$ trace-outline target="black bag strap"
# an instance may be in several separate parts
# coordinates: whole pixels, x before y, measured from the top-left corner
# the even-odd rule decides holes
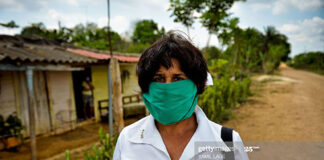
[[[233,142],[233,129],[231,128],[229,128],[222,126],[221,131],[221,137],[222,139],[231,150],[230,152],[225,152],[225,160],[234,160]]]

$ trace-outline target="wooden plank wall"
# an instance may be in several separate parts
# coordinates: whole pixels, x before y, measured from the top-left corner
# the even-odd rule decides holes
[[[73,93],[71,85],[72,85],[72,73],[69,71],[48,71],[47,74],[47,82],[49,95],[50,109],[52,124],[53,127],[57,129],[57,128],[61,128],[65,129],[70,127],[68,123],[66,122],[71,121],[75,121],[76,115],[76,110],[75,106]]]
[[[39,134],[47,133],[51,131],[50,116],[46,89],[45,76],[45,72],[43,71],[34,71],[33,77],[34,93],[34,101],[35,119],[36,124],[35,127],[37,136]],[[20,113],[20,116],[23,124],[26,128],[27,129],[23,132],[25,136],[29,136],[29,119],[28,108],[26,79],[25,72],[21,71],[18,71],[14,73],[16,73],[17,95],[19,103],[17,105],[17,109]]]
[[[75,106],[73,89],[72,76],[71,71],[34,71],[34,100],[34,108],[36,115],[35,119],[36,121],[36,134],[48,133],[55,130],[55,128],[70,128],[71,126],[64,123],[68,121],[76,120]],[[24,136],[29,137],[29,125],[28,104],[27,97],[26,76],[24,71],[0,71],[0,114],[5,118],[9,115],[15,112],[22,121],[23,125],[27,128],[23,132]],[[77,124],[73,123],[73,127]]]
[[[17,112],[16,105],[16,99],[14,83],[14,79],[13,72],[11,71],[0,71],[0,113],[4,118],[5,119],[11,114],[15,112]]]
[[[34,87],[34,102],[35,112],[36,130],[36,134],[46,133],[51,131],[50,116],[49,108],[48,103],[48,99],[46,90],[45,73],[44,71],[34,71],[34,79],[33,83]]]

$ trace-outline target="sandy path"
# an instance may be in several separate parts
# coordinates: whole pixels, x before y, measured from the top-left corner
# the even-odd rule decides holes
[[[234,110],[235,118],[227,122],[223,123],[223,125],[234,128],[237,132],[238,130],[244,142],[268,142],[274,144],[271,148],[278,147],[278,144],[272,142],[285,142],[285,143],[293,146],[309,144],[314,146],[315,142],[323,142],[316,145],[321,147],[314,150],[321,149],[322,153],[316,153],[324,156],[324,87],[324,76],[305,71],[297,70],[288,67],[280,68],[280,75],[291,80],[292,81],[278,81],[274,80],[261,83],[254,82],[253,90],[257,95],[250,98],[248,102],[243,104]],[[277,152],[280,148],[276,149],[268,152]],[[250,159],[258,159],[262,157],[257,156]],[[316,158],[307,157],[307,159],[316,159]],[[298,144],[296,142],[304,142]],[[302,153],[304,151],[300,148]],[[260,150],[262,151],[262,145]]]

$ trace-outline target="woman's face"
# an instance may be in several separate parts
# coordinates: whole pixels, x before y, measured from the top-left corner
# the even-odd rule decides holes
[[[180,67],[179,61],[176,59],[171,59],[172,65],[172,66],[168,68],[168,69],[161,65],[159,69],[155,74],[153,78],[153,82],[165,83],[169,83],[181,80],[187,79],[187,76],[182,71]]]

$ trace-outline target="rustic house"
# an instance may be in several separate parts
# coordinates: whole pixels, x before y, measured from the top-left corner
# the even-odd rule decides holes
[[[1,35],[0,38],[0,112],[4,117],[14,113],[20,118],[27,131],[24,135],[28,135],[29,124],[27,87],[25,69],[34,69],[33,79],[34,99],[35,120],[36,122],[35,126],[36,134],[48,133],[49,132],[54,131],[60,127],[65,127],[66,122],[73,122],[69,125],[75,125],[76,119],[75,115],[76,109],[73,88],[72,71],[83,70],[84,66],[97,62],[97,60],[68,52],[56,42],[42,39],[32,39],[26,38]]]
[[[15,113],[21,119],[23,124],[26,128],[24,135],[28,137],[29,125],[27,80],[26,69],[33,69],[34,104],[36,127],[35,126],[36,134],[40,134],[52,132],[56,132],[57,130],[74,128],[78,122],[84,120],[82,96],[81,94],[82,88],[82,81],[86,76],[90,76],[95,88],[94,93],[95,117],[98,122],[103,117],[98,106],[103,102],[107,102],[108,98],[108,67],[110,56],[105,53],[81,48],[77,48],[70,45],[63,45],[55,41],[46,40],[37,38],[26,38],[18,36],[12,36],[0,35],[0,114],[6,117],[11,114]],[[126,100],[128,95],[131,99],[134,94],[138,98],[139,89],[135,72],[136,67],[136,63],[139,59],[139,55],[114,54],[114,57],[118,59],[120,66],[120,71],[122,83],[122,94]],[[142,108],[144,106],[141,102],[140,105],[136,104]],[[140,101],[139,97],[136,102]],[[127,100],[132,102],[132,99]]]

